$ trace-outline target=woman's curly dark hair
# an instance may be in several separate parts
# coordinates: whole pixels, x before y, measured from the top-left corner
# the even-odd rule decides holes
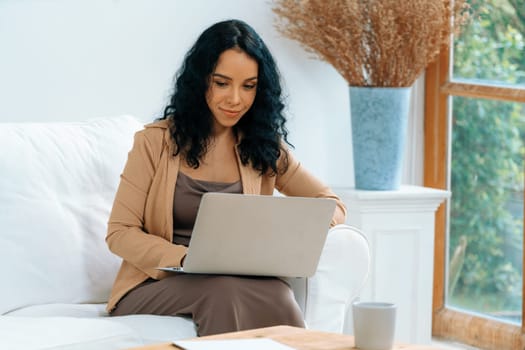
[[[220,55],[228,49],[239,48],[258,63],[258,79],[256,95],[253,105],[233,128],[235,133],[242,136],[238,148],[241,161],[244,165],[249,164],[262,174],[269,172],[273,175],[285,171],[288,165],[287,153],[283,146],[283,141],[291,145],[287,139],[288,132],[285,126],[286,119],[283,115],[284,104],[281,97],[282,92],[279,73],[274,60],[268,48],[252,27],[240,20],[227,20],[213,25],[204,31],[186,55],[182,66],[176,75],[174,91],[161,119],[169,119],[172,138],[176,145],[176,154],[182,154],[190,167],[198,168],[201,160],[208,149],[213,122],[212,115],[205,98],[211,77]],[[278,170],[277,159],[284,154],[282,166]]]

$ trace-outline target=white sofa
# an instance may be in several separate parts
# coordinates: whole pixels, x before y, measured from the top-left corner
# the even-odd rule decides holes
[[[134,132],[142,128],[142,123],[129,115],[78,122],[58,123],[0,123],[0,279],[0,349],[118,349],[196,336],[191,318],[143,315],[108,317],[105,311],[105,303],[120,262],[118,258],[110,253],[104,240],[107,220],[121,172],[133,139]],[[357,230],[341,224],[330,231],[316,275],[308,280],[298,279],[292,281],[296,296],[305,314],[305,320],[310,328],[338,332],[344,329],[350,304],[364,283],[369,267],[369,252],[366,240]]]

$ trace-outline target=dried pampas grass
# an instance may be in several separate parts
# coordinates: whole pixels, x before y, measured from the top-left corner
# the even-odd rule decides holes
[[[297,41],[317,58],[330,63],[344,78],[350,86],[372,86],[407,87],[412,85],[428,64],[436,58],[441,50],[449,45],[451,34],[456,34],[469,17],[467,0],[276,0],[273,10],[278,16],[276,27],[284,36]]]

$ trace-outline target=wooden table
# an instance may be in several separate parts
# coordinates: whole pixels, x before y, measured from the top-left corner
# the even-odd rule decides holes
[[[193,340],[243,339],[250,338],[258,338],[262,337],[269,338],[299,350],[344,350],[355,349],[353,336],[334,333],[324,332],[288,326],[275,326],[273,327],[263,328],[245,331],[235,332],[197,338]],[[396,344],[392,350],[445,350],[438,347],[425,345]],[[172,344],[168,343],[152,345],[135,348],[135,350],[175,350],[179,348]]]

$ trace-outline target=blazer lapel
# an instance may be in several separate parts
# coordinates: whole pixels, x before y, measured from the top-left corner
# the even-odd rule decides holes
[[[166,160],[165,189],[166,188],[165,208],[166,212],[165,233],[165,238],[171,242],[173,238],[173,202],[176,182],[180,166],[180,154],[176,156],[173,156],[175,149],[173,142],[170,142],[171,136],[168,128],[166,129],[164,139],[165,142],[164,149]]]
[[[261,188],[261,177],[258,171],[257,171],[250,166],[250,164],[244,165],[242,163],[237,148],[235,150],[237,158],[237,162],[239,167],[243,191],[244,194],[260,194]]]

